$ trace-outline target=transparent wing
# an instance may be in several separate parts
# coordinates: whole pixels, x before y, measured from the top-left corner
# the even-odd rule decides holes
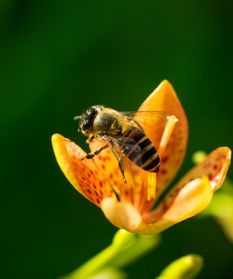
[[[155,111],[157,110],[149,111],[142,111],[138,110],[140,111],[123,111],[119,112],[121,113],[126,116],[126,117],[130,119],[134,119],[135,117],[140,118],[151,118],[162,119],[160,120],[165,119],[169,116],[172,116],[172,114],[168,112],[164,111]]]
[[[168,112],[160,111],[138,111],[136,112],[130,111],[128,112],[122,112],[122,115],[124,115],[128,122],[128,124],[136,127],[139,129],[143,130],[148,138],[152,141],[153,144],[158,150],[162,139],[163,134],[166,128],[168,123],[174,123],[178,121],[178,119],[172,114]]]
[[[130,120],[137,120],[152,119],[166,121],[167,119],[167,117],[172,116],[172,114],[168,112],[160,111],[125,111],[120,113],[122,114]]]
[[[110,148],[113,152],[116,157],[117,157],[118,161],[121,160],[122,156],[125,156],[130,150],[134,149],[134,152],[130,155],[134,156],[138,156],[136,155],[140,154],[141,150],[140,146],[136,143],[134,139],[128,138],[123,136],[118,138],[113,137],[109,136],[103,136],[102,138],[104,141]]]
[[[116,138],[109,136],[105,135],[101,137],[103,141],[107,144],[112,151],[115,156],[116,157],[118,161],[120,161],[123,155],[119,146],[118,141]]]
[[[170,117],[171,118],[176,122],[178,120],[175,116],[168,112],[160,111],[135,111],[137,112],[132,111],[128,111],[126,112],[121,112],[121,114],[125,116],[128,121],[134,126],[135,126],[140,129],[147,130],[148,133],[151,128],[157,127],[157,132],[158,130],[162,131],[165,127],[166,124]]]

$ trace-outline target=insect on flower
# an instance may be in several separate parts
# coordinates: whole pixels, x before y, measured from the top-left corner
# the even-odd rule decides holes
[[[159,155],[155,147],[151,141],[146,135],[142,127],[139,122],[143,122],[147,118],[151,119],[154,118],[160,121],[168,121],[170,116],[175,123],[176,118],[168,113],[165,112],[153,111],[123,112],[119,112],[110,108],[106,108],[103,106],[97,105],[89,108],[80,116],[76,116],[75,119],[80,119],[79,129],[84,135],[90,138],[86,141],[89,143],[95,139],[102,140],[105,144],[101,147],[93,152],[88,153],[83,159],[90,159],[99,154],[106,148],[110,148],[117,159],[119,164],[119,167],[124,178],[125,183],[123,158],[124,156],[137,165],[146,171],[153,172],[158,172],[160,161]]]
[[[115,226],[135,233],[150,234],[160,232],[177,223],[193,216],[205,209],[211,201],[214,193],[221,185],[225,178],[230,163],[231,151],[228,147],[220,147],[211,152],[202,163],[194,167],[175,185],[167,190],[168,186],[178,171],[185,155],[188,135],[188,125],[186,115],[172,86],[168,81],[163,81],[145,101],[136,113],[123,113],[101,106],[94,106],[86,110],[79,118],[81,132],[89,138],[88,142],[91,152],[87,154],[77,145],[73,142],[59,134],[53,134],[52,143],[57,162],[68,180],[80,193],[97,206],[101,208],[108,220]]]

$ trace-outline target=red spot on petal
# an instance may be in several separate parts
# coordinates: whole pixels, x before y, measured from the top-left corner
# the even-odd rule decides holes
[[[166,156],[162,158],[161,161],[162,163],[166,163],[168,159],[168,156]]]
[[[117,167],[114,171],[115,174],[117,175],[119,173],[119,169]]]
[[[204,164],[203,167],[205,169],[210,168],[212,164],[210,163],[212,162],[208,162]]]
[[[171,192],[170,197],[172,198],[176,197],[178,193],[180,190],[181,189],[177,188],[175,189]]]
[[[100,155],[99,154],[98,159],[101,161],[103,161],[103,157]]]

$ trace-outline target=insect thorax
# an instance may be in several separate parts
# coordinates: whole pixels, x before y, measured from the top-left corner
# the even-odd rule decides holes
[[[110,112],[103,112],[105,111],[101,112],[95,117],[93,124],[93,131],[94,133],[98,133],[100,135],[119,136],[122,132],[122,128],[121,121],[117,114],[117,113],[109,111]]]

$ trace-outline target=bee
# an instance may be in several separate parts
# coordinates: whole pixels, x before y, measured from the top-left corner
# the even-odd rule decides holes
[[[160,160],[158,152],[156,148],[151,141],[146,135],[143,129],[136,119],[157,116],[164,118],[166,118],[168,114],[164,112],[119,112],[113,109],[100,105],[90,107],[79,116],[77,116],[73,119],[80,119],[79,130],[84,135],[88,137],[87,143],[95,139],[101,139],[105,144],[99,149],[93,152],[88,153],[83,159],[91,159],[105,149],[110,148],[117,159],[123,176],[124,178],[124,167],[122,161],[123,156],[127,157],[132,162],[144,170],[150,172],[159,172]]]

